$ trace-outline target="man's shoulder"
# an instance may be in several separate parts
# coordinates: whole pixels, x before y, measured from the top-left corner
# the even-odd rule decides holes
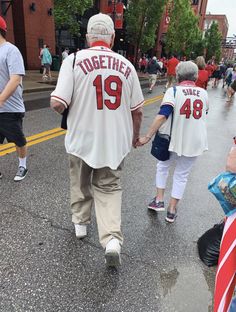
[[[17,51],[18,53],[19,50],[15,45],[7,41],[4,45],[5,46],[3,46],[6,51]]]

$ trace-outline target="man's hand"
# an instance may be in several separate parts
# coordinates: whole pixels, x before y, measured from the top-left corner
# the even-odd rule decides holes
[[[64,112],[65,108],[65,107],[61,102],[53,100],[51,100],[51,107],[52,109],[60,114],[62,114]]]
[[[136,145],[136,146],[140,146],[139,147],[144,145],[148,143],[149,142],[151,138],[146,136],[142,137],[140,137],[137,142]]]
[[[140,137],[133,137],[133,138],[132,144],[133,148],[136,148],[138,145],[137,146],[139,138]]]

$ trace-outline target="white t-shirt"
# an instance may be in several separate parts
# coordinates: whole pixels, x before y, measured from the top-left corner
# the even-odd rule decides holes
[[[185,81],[176,87],[176,94],[174,95],[174,88],[169,88],[166,92],[161,105],[171,105],[174,109],[174,115],[170,145],[168,150],[177,153],[177,155],[182,156],[192,157],[201,155],[204,151],[208,150],[208,146],[206,122],[207,111],[209,107],[208,102],[208,95],[206,90],[195,86],[194,82]],[[159,129],[160,133],[170,134],[171,114],[166,122]]]
[[[62,61],[64,61],[68,56],[69,55],[67,51],[63,51],[62,54]]]
[[[52,99],[59,101],[70,108],[67,121],[68,130],[66,135],[65,142],[67,153],[74,155],[84,160],[87,164],[93,168],[109,167],[116,170],[124,158],[130,151],[132,145],[133,129],[132,115],[131,111],[137,109],[143,105],[144,100],[136,70],[130,62],[122,56],[103,46],[96,46],[89,49],[79,51],[76,55],[75,67],[73,68],[74,55],[72,54],[63,61],[56,88],[51,95]]]

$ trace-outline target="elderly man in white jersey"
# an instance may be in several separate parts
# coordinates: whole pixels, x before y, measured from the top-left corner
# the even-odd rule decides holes
[[[170,157],[167,161],[159,161],[157,165],[156,180],[157,193],[153,200],[149,203],[148,208],[157,211],[164,211],[164,193],[170,165],[174,162],[176,163],[173,179],[173,183],[171,197],[167,211],[166,221],[172,223],[175,221],[177,214],[176,206],[180,199],[182,198],[190,171],[198,156],[208,149],[206,122],[206,114],[208,110],[208,93],[203,89],[195,86],[195,82],[198,76],[198,67],[192,61],[182,62],[176,68],[177,79],[180,84],[175,88],[169,88],[164,97],[158,114],[149,129],[145,137],[139,138],[139,145],[143,145],[150,141],[154,134],[158,131],[162,134],[170,134],[171,120],[173,118],[171,138],[169,147]]]
[[[143,97],[139,81],[134,67],[127,59],[111,50],[114,42],[115,33],[112,19],[107,15],[100,13],[90,18],[87,28],[87,42],[91,48],[77,52],[76,57],[72,54],[64,60],[59,75],[57,86],[51,97],[51,107],[61,114],[69,106],[67,125],[68,129],[65,140],[66,151],[69,155],[70,165],[71,191],[71,203],[72,221],[75,227],[75,233],[78,238],[84,238],[87,234],[87,226],[91,220],[91,210],[94,202],[100,243],[104,247],[107,266],[117,267],[120,263],[120,251],[123,240],[121,229],[121,197],[122,193],[120,181],[121,172],[123,167],[124,159],[130,151],[132,144],[135,148],[138,140],[142,116]]]

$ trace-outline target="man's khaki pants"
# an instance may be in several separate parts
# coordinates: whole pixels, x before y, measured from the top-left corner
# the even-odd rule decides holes
[[[105,248],[107,243],[113,238],[117,238],[122,245],[123,239],[121,229],[121,202],[122,192],[120,179],[123,161],[116,171],[109,168],[108,166],[100,169],[93,169],[81,159],[73,155],[69,155],[70,165],[70,179],[71,201],[72,222],[76,224],[89,224],[91,220],[91,212],[94,201],[100,244]]]

